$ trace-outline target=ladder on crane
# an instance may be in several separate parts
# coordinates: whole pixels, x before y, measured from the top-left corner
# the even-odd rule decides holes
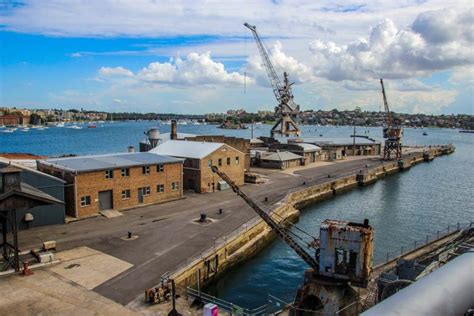
[[[292,135],[299,136],[301,131],[297,122],[300,111],[300,107],[293,100],[293,95],[291,87],[294,84],[289,82],[289,76],[287,72],[284,72],[284,81],[282,83],[273,66],[269,57],[267,50],[256,29],[256,26],[253,26],[244,22],[244,26],[251,30],[252,33],[255,40],[265,68],[275,96],[279,104],[275,109],[275,112],[279,117],[276,123],[271,130],[271,138],[278,134],[281,136],[287,137]]]

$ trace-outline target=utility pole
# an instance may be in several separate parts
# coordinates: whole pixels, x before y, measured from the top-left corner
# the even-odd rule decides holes
[[[354,118],[353,125],[353,153],[352,153],[355,158],[355,145],[356,129],[356,125],[355,120]]]

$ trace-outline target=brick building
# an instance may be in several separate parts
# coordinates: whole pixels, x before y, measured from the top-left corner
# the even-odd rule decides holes
[[[245,164],[244,166],[245,157],[244,153],[224,143],[186,141],[178,140],[169,140],[150,150],[150,153],[162,154],[185,159],[183,169],[183,181],[184,189],[189,190],[193,190],[199,193],[209,192],[213,192],[219,189],[220,177],[212,172],[211,166],[215,165],[233,179],[237,185],[242,185],[244,181]]]
[[[172,157],[147,153],[122,153],[116,154],[74,157],[39,160],[37,164],[38,170],[53,175],[66,181],[65,195],[66,205],[66,214],[73,217],[81,217],[95,215],[100,211],[109,209],[122,210],[142,205],[153,204],[179,199],[183,196],[182,186],[183,160]]]

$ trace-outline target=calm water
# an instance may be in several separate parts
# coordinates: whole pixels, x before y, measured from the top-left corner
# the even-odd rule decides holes
[[[425,129],[429,136],[423,136],[420,129],[405,129],[404,144],[429,144],[452,143],[456,146],[456,153],[438,158],[432,162],[418,165],[407,172],[397,174],[379,181],[371,186],[346,193],[303,210],[298,226],[317,236],[320,222],[327,218],[358,221],[368,218],[376,230],[375,241],[375,262],[384,258],[387,251],[399,251],[401,245],[412,245],[415,239],[421,240],[428,234],[452,224],[474,220],[474,185],[473,162],[474,134],[461,134],[455,130]],[[288,247],[276,239],[268,247],[253,258],[224,276],[209,289],[213,294],[239,305],[251,308],[264,304],[268,293],[289,301],[293,299],[298,286],[302,281],[303,271],[307,265]],[[152,127],[158,127],[156,122],[141,121],[143,122],[120,122],[101,124],[98,128],[77,130],[64,128],[52,128],[42,131],[32,130],[28,132],[0,133],[0,152],[29,152],[35,154],[52,156],[66,154],[93,154],[117,152],[124,152],[129,144],[138,147],[138,142],[144,138],[143,132]],[[178,125],[178,131],[185,133],[230,135],[250,138],[251,130],[223,130],[211,125]],[[352,127],[324,127],[304,126],[303,135],[318,136],[349,136],[352,132]],[[376,138],[381,134],[380,128],[358,128],[357,134],[366,134]],[[253,131],[255,136],[268,135],[271,126],[261,125]],[[169,125],[159,126],[161,133],[169,132]]]

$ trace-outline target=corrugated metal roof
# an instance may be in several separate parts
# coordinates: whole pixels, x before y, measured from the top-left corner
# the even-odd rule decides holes
[[[301,138],[302,142],[307,143],[314,144],[319,146],[326,145],[352,145],[354,141],[354,137],[339,137],[335,138],[323,137],[304,137],[306,138]],[[362,137],[356,137],[355,140],[355,144],[358,145],[371,145],[379,143],[370,139]]]
[[[318,151],[322,149],[320,147],[313,144],[305,143],[297,143],[298,146],[302,147],[304,151]]]
[[[100,155],[83,156],[62,158],[49,159],[40,161],[40,163],[62,169],[78,172],[84,172],[136,166],[182,162],[182,160],[173,157],[146,152],[140,153],[124,153]]]
[[[224,143],[204,142],[189,141],[179,140],[169,140],[150,150],[149,153],[169,155],[170,156],[186,158],[202,159],[203,158],[225,145]]]
[[[300,156],[290,152],[285,151],[283,152],[277,152],[261,158],[262,160],[281,161],[286,161],[290,160],[301,159],[305,157]]]
[[[0,157],[0,167],[5,166],[9,164],[29,172],[45,177],[55,180],[59,182],[66,183],[65,181],[61,179],[48,174],[37,170],[36,167],[36,160],[34,168],[29,166],[26,166],[22,164],[19,164],[14,161],[9,160],[2,157]]]

